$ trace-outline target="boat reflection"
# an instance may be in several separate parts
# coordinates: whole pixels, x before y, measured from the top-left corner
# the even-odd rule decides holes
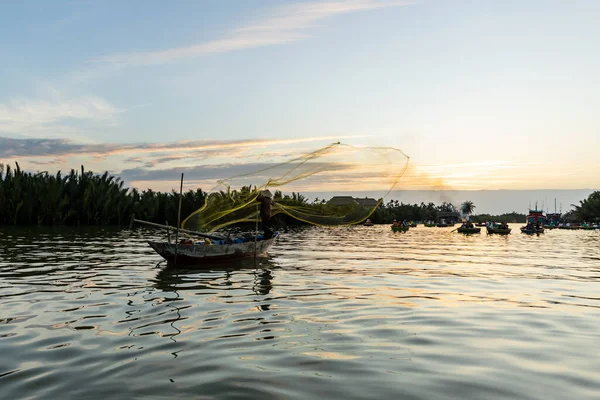
[[[275,263],[268,258],[262,258],[255,261],[254,259],[244,260],[238,260],[233,262],[213,264],[204,266],[200,269],[196,267],[176,266],[169,264],[158,272],[154,280],[154,287],[166,292],[175,292],[179,289],[192,290],[208,289],[213,290],[215,286],[215,282],[222,281],[222,284],[229,286],[236,284],[234,277],[236,275],[245,275],[252,270],[255,276],[254,283],[252,290],[258,295],[267,295],[273,287],[271,282],[273,278],[272,271],[278,268]]]
[[[213,294],[218,290],[218,296],[227,296],[227,290],[232,286],[235,290],[244,289],[252,292],[257,296],[254,300],[258,312],[270,310],[269,298],[265,298],[273,289],[274,270],[278,268],[276,264],[267,258],[263,258],[258,261],[251,260],[217,264],[203,267],[202,269],[169,265],[158,271],[153,281],[153,287],[165,293],[162,302],[174,311],[169,316],[168,323],[173,329],[173,333],[162,334],[163,337],[168,337],[175,342],[178,335],[182,334],[182,330],[176,326],[178,322],[193,318],[186,310],[192,307],[187,300],[203,292]],[[247,281],[251,277],[251,284]],[[136,329],[131,329],[133,334]],[[152,301],[156,301],[155,295]]]

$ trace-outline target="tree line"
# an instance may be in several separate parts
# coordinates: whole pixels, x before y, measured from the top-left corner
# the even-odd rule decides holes
[[[595,191],[589,195],[587,199],[581,200],[579,205],[573,205],[576,218],[580,221],[600,221],[600,191]]]
[[[60,171],[53,175],[46,172],[24,172],[16,162],[14,169],[9,165],[0,164],[0,225],[51,225],[74,226],[99,225],[128,225],[133,214],[138,219],[161,224],[169,223],[174,226],[177,220],[179,201],[179,193],[175,191],[167,192],[157,192],[150,189],[141,191],[124,187],[124,182],[118,177],[113,176],[106,172],[99,175],[87,170],[82,166],[80,170],[71,169],[70,173],[63,175]],[[205,204],[207,193],[200,189],[183,192],[181,212],[182,219],[191,214]],[[309,205],[308,200],[300,193],[283,194],[278,190],[274,196],[276,201],[284,202],[289,205]],[[238,197],[242,197],[251,187],[243,187],[239,191],[233,190],[214,194],[234,203]],[[275,223],[291,225],[299,223],[284,215],[277,215]]]
[[[16,162],[16,168],[0,164],[0,224],[9,225],[64,225],[69,226],[92,225],[126,225],[134,212],[137,218],[163,224],[167,221],[176,221],[179,201],[179,195],[174,191],[166,193],[149,190],[140,191],[124,187],[124,183],[120,178],[112,176],[107,172],[101,175],[86,170],[82,166],[80,171],[72,170],[64,176],[60,171],[54,175],[44,172],[34,173],[24,172]],[[202,189],[186,191],[182,198],[182,215],[187,215],[204,204],[205,194]]]
[[[370,219],[375,223],[392,223],[394,219],[400,221],[423,221],[436,220],[438,211],[446,211],[450,212],[455,211],[452,205],[449,203],[444,202],[442,205],[438,206],[431,202],[427,203],[413,204],[405,204],[396,200],[390,200],[389,202],[383,203],[375,210]]]
[[[150,189],[141,191],[124,187],[124,181],[106,172],[97,175],[82,166],[80,170],[72,170],[64,176],[60,171],[53,175],[46,172],[24,172],[16,162],[15,168],[0,163],[0,225],[64,225],[69,226],[92,225],[127,225],[133,213],[139,219],[162,224],[168,222],[175,225],[177,218],[179,195],[176,191],[166,192],[157,192]],[[437,212],[455,212],[459,211],[450,203],[445,202],[439,205],[433,203],[405,204],[394,199],[376,208],[369,218],[375,223],[390,223],[394,220],[421,221],[437,220]],[[600,191],[596,191],[573,207],[579,220],[591,221],[600,219]],[[207,193],[201,189],[184,191],[182,198],[182,218],[188,215],[204,205]],[[274,195],[275,201],[318,209],[323,207],[327,201],[316,199],[312,202],[300,193],[283,194],[278,190]],[[498,215],[479,214],[471,216],[471,221],[525,222],[525,214],[513,213]],[[276,215],[273,221],[277,224],[291,225],[302,224],[286,215]],[[464,214],[471,214],[475,208],[472,202],[464,202],[461,208]],[[236,197],[236,190],[222,195]],[[241,191],[250,189],[242,187]]]

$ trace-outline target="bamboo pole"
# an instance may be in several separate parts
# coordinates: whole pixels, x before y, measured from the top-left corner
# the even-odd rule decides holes
[[[176,265],[178,250],[178,242],[180,227],[181,215],[182,195],[183,183],[184,175],[182,172],[180,185],[179,202],[178,210],[177,227],[176,233],[175,248],[174,262]]]
[[[257,203],[256,210],[256,221],[255,228],[254,247],[254,258],[256,264],[257,250],[257,243],[258,229],[259,209],[258,205]]]

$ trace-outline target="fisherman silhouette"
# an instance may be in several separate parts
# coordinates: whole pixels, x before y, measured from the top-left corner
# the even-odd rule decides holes
[[[260,214],[265,240],[273,237],[274,233],[270,226],[271,212],[271,208],[273,204],[272,196],[270,190],[262,190],[258,199],[260,206]]]

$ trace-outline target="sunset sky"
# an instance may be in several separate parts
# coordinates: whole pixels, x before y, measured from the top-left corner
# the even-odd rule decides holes
[[[405,189],[600,189],[600,1],[586,0],[358,0],[321,2],[252,0],[236,1],[147,1],[113,2],[86,0],[5,2],[0,15],[0,163],[18,163],[26,170],[65,171],[83,165],[97,172],[108,170],[123,177],[130,186],[166,190],[177,187],[180,173],[185,172],[188,187],[209,185],[208,168],[225,176],[260,164],[277,162],[337,141],[354,145],[388,146],[399,148],[410,157],[409,168],[397,187]]]

